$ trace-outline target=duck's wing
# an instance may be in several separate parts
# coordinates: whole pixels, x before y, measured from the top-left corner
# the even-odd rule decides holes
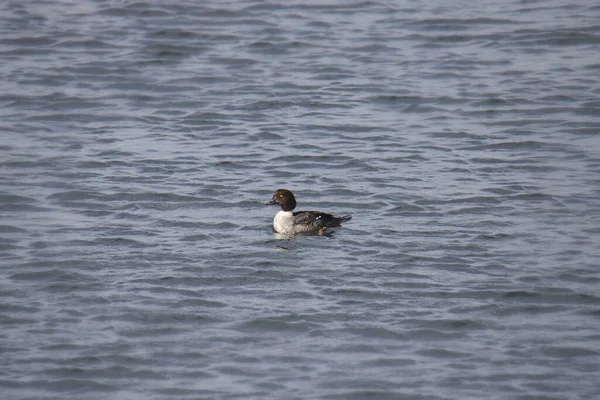
[[[338,227],[342,222],[350,220],[352,216],[348,216],[338,217],[327,213],[316,211],[300,211],[293,213],[293,223],[296,225],[301,225],[306,226],[311,228],[309,229],[317,229],[331,227]]]

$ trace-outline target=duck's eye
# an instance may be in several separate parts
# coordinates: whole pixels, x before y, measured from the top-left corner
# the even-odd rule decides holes
[[[283,196],[283,194],[279,194],[279,197],[282,198]]]

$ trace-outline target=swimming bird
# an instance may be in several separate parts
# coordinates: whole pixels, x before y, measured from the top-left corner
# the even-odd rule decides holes
[[[349,215],[338,216],[318,211],[301,211],[293,212],[297,204],[294,194],[290,190],[284,189],[277,189],[273,195],[272,199],[265,204],[270,205],[277,204],[282,208],[275,216],[273,222],[273,227],[275,232],[283,234],[291,235],[299,233],[309,233],[313,232],[322,235],[327,228],[340,227],[342,222],[347,222],[353,217]]]

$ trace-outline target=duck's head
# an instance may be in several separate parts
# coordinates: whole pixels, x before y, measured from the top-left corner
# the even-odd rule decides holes
[[[286,189],[277,189],[273,195],[272,199],[265,204],[270,205],[276,204],[280,206],[283,211],[292,211],[296,206],[296,201],[294,196],[292,192]]]

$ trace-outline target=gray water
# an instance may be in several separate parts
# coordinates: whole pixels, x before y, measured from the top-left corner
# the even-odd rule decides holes
[[[4,399],[600,399],[600,7],[595,1],[178,1],[46,1],[8,0],[0,3],[0,398]],[[277,209],[263,205],[280,186],[295,191],[300,208],[354,215],[352,220],[329,236],[276,237],[270,224]]]

